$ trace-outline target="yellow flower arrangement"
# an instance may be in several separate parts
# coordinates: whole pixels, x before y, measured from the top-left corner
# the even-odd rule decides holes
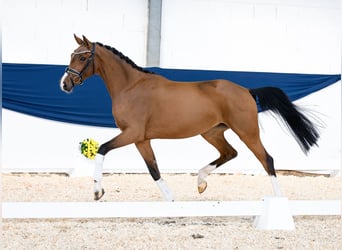
[[[96,141],[92,139],[87,138],[81,142],[80,143],[80,148],[81,154],[82,154],[86,157],[92,160],[94,159],[99,148],[99,143]]]

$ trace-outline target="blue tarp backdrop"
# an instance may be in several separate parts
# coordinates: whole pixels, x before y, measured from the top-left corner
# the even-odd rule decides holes
[[[111,99],[100,77],[94,76],[86,80],[84,85],[76,87],[72,94],[67,94],[61,91],[59,85],[59,81],[63,74],[66,66],[54,65],[26,64],[16,64],[6,63],[2,65],[3,74],[2,99],[3,107],[15,111],[30,115],[53,120],[71,123],[107,127],[115,127],[115,123],[111,112]],[[340,80],[341,75],[301,74],[274,73],[197,70],[168,69],[156,68],[146,68],[149,70],[165,77],[171,80],[180,81],[196,81],[218,79],[227,79],[248,88],[256,88],[266,86],[275,86],[280,88],[285,91],[292,101],[296,100],[328,86]]]

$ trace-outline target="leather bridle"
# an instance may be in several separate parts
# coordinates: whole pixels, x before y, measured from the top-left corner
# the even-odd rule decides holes
[[[94,42],[91,50],[86,50],[72,53],[72,56],[87,53],[91,53],[91,55],[88,59],[87,62],[81,71],[78,71],[70,67],[66,67],[65,71],[68,75],[72,74],[77,76],[78,77],[78,81],[74,81],[76,80],[70,77],[71,82],[74,88],[75,84],[79,84],[79,85],[83,84],[83,74],[87,69],[91,63],[92,61],[93,67],[93,73],[95,73],[95,67],[94,58],[95,50],[95,46]]]

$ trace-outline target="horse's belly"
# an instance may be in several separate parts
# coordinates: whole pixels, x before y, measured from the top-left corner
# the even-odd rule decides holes
[[[213,112],[199,112],[194,111],[188,113],[184,112],[180,112],[176,114],[171,114],[168,112],[151,122],[146,129],[146,136],[150,139],[156,138],[165,139],[172,139],[185,138],[195,136],[203,133],[207,131],[221,122],[218,116]]]

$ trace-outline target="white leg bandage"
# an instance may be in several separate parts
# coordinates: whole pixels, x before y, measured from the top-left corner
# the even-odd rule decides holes
[[[170,201],[174,201],[174,199],[172,194],[168,187],[162,178],[160,178],[160,179],[156,181],[156,183],[162,193],[165,200]]]
[[[278,196],[282,196],[282,193],[278,184],[277,178],[274,176],[270,176],[271,181],[274,192],[275,195]]]
[[[216,169],[216,165],[208,165],[204,167],[199,170],[198,177],[198,185],[199,185],[206,182],[206,179],[209,174],[210,173],[214,170]]]
[[[101,186],[102,176],[103,167],[104,155],[98,154],[96,154],[95,159],[95,163],[94,176],[93,174],[95,184],[94,185],[94,192],[99,191],[101,190]]]

